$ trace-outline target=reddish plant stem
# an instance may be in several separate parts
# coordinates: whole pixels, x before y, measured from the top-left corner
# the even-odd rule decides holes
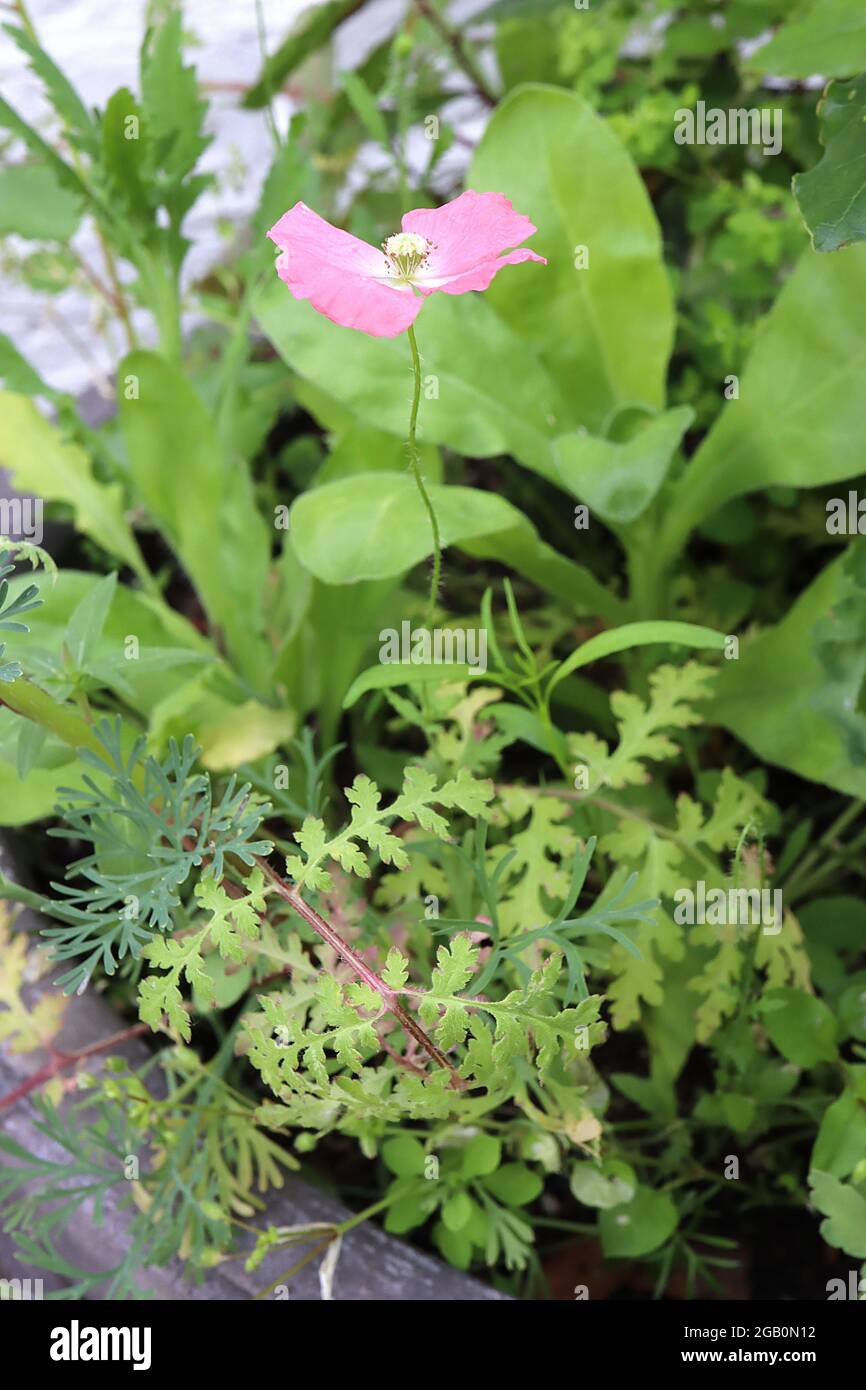
[[[6,1095],[0,1099],[0,1110],[6,1109],[28,1094],[64,1071],[89,1057],[100,1053],[149,1031],[149,1025],[140,1023],[113,1034],[106,1038],[70,1053],[65,1053],[52,1048],[50,1061]]]
[[[423,1029],[407,1012],[398,1001],[396,995],[324,918],[303,899],[298,891],[279,876],[264,859],[258,859],[257,863],[279,894],[293,909],[354,971],[358,977],[379,995],[388,1011],[396,1018],[406,1033],[413,1037],[434,1061],[449,1072],[452,1086],[456,1089],[463,1089],[466,1084],[445,1056]]]

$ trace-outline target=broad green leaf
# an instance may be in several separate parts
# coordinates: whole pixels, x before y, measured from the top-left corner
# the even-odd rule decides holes
[[[866,76],[859,76],[851,81],[830,83],[818,108],[821,124],[821,138],[825,151],[818,165],[810,171],[793,176],[793,190],[816,251],[831,252],[866,238]]]
[[[624,1163],[615,1160],[606,1162],[602,1167],[588,1161],[577,1162],[572,1167],[569,1181],[572,1193],[579,1202],[586,1206],[604,1209],[628,1203],[635,1194],[636,1182],[633,1170]]]
[[[866,765],[852,762],[850,751],[842,735],[843,717],[856,706],[862,678],[854,670],[846,682],[832,684],[814,651],[813,634],[816,624],[834,611],[844,593],[844,557],[827,567],[801,595],[781,623],[742,643],[738,660],[724,661],[716,679],[715,697],[708,713],[711,721],[725,725],[761,759],[789,769],[807,778],[855,796],[866,797]],[[833,706],[825,697],[832,690]],[[835,708],[838,722],[829,717]]]
[[[807,0],[781,26],[768,43],[753,52],[746,63],[750,71],[794,78],[804,78],[817,74],[846,77],[866,68],[866,13],[861,0]]]
[[[798,1066],[811,1067],[823,1061],[835,1061],[837,1054],[837,1024],[832,1012],[823,1001],[798,989],[782,988],[765,992],[758,1007],[763,1025],[772,1043],[786,1059]]]
[[[372,473],[339,480],[308,492],[296,500],[290,516],[294,545],[302,562],[317,578],[332,584],[397,576],[429,556],[432,544],[429,518],[413,480],[404,475]],[[463,487],[432,486],[429,490],[439,521],[444,548],[476,535],[514,525],[518,513],[497,495]]]
[[[664,480],[676,450],[695,415],[690,407],[678,407],[651,419],[628,441],[621,443],[587,434],[574,434],[561,437],[556,443],[557,470],[564,486],[606,522],[613,525],[630,522],[640,515],[655,495]]]
[[[662,530],[659,547],[666,556],[674,556],[693,528],[735,496],[779,485],[808,488],[850,477],[863,471],[862,441],[866,425],[866,393],[859,389],[866,361],[866,344],[860,307],[866,295],[866,246],[856,246],[839,256],[823,256],[808,250],[785,285],[760,332],[740,378],[739,398],[729,401],[672,492],[667,521]]]
[[[51,169],[47,165],[21,164],[0,169],[0,237],[13,233],[29,240],[68,242],[74,234],[81,219],[82,200],[58,182]]]
[[[224,632],[230,652],[255,689],[262,690],[269,667],[269,649],[264,638],[263,601],[270,551],[267,527],[255,507],[251,481],[246,468],[223,456],[206,409],[179,369],[152,353],[134,352],[121,363],[119,412],[134,486],[178,554],[202,598],[212,624]],[[125,391],[126,382],[136,383],[136,394]]]
[[[291,710],[268,708],[255,700],[249,700],[228,710],[220,719],[201,728],[199,735],[202,751],[201,763],[209,769],[220,770],[230,769],[254,762],[260,757],[289,742],[295,732],[297,721]]]
[[[660,644],[682,646],[694,649],[710,649],[721,650],[725,644],[725,636],[715,630],[695,624],[663,620],[652,620],[627,624],[598,634],[582,644],[558,668],[548,686],[548,696],[559,683],[576,669],[611,655],[640,646]]]
[[[468,456],[481,458],[509,452],[526,466],[556,482],[550,440],[579,423],[530,347],[496,315],[485,296],[432,294],[415,324],[424,380],[418,423],[419,440],[449,446]],[[296,301],[275,274],[256,300],[256,315],[263,329],[286,362],[303,377],[351,409],[357,417],[402,439],[407,432],[412,379],[410,351],[406,337],[374,338],[330,322],[307,303]],[[543,267],[510,267],[502,274],[519,275]]]
[[[522,1164],[514,1162],[504,1164],[484,1179],[484,1186],[493,1196],[508,1206],[523,1206],[528,1204],[541,1194],[543,1187],[543,1181],[536,1172]]]
[[[636,1190],[633,1198],[628,1203],[600,1211],[599,1226],[604,1255],[610,1258],[638,1258],[658,1248],[672,1235],[678,1223],[678,1211],[669,1195],[641,1185]]]
[[[65,442],[57,429],[41,415],[32,401],[9,391],[0,394],[0,465],[8,469],[14,483],[22,492],[34,494],[49,502],[65,502],[73,507],[78,528],[107,552],[119,558],[137,573],[145,573],[145,567],[133,534],[125,519],[122,491],[119,485],[96,482],[88,454],[79,445]]]
[[[407,1177],[422,1176],[424,1172],[426,1152],[423,1146],[417,1138],[407,1134],[394,1137],[385,1141],[381,1151],[382,1159],[389,1171],[398,1177]]]
[[[499,1140],[490,1135],[480,1134],[472,1138],[463,1151],[461,1171],[466,1180],[487,1176],[496,1171],[499,1166],[501,1157],[501,1144]]]
[[[496,110],[474,156],[467,182],[473,189],[503,192],[539,229],[527,244],[549,259],[546,267],[532,264],[502,271],[485,294],[486,301],[536,353],[560,388],[580,424],[599,433],[608,414],[620,406],[638,404],[661,410],[674,328],[673,297],[663,261],[660,231],[646,189],[635,165],[610,128],[579,95],[559,88],[531,85],[516,90]],[[576,268],[579,247],[588,248],[588,267]]]
[[[431,555],[430,522],[413,480],[395,473],[364,474],[344,478],[309,491],[296,500],[291,515],[293,546],[302,563],[317,578],[331,585],[398,576]],[[622,605],[587,570],[565,559],[539,539],[533,527],[514,506],[496,494],[468,488],[431,485],[428,490],[439,520],[444,548],[454,544],[474,555],[496,559],[511,566],[573,605],[615,618]]]

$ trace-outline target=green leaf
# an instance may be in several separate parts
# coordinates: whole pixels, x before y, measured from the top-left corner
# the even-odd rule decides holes
[[[263,599],[270,555],[267,527],[256,509],[250,477],[245,467],[223,457],[207,410],[180,370],[154,354],[141,351],[129,355],[119,367],[119,413],[134,485],[183,563],[202,598],[212,623],[224,631],[231,653],[256,690],[266,685],[270,649],[264,637]],[[136,382],[136,393],[126,393],[125,382]]]
[[[325,0],[327,2],[305,12],[293,25],[289,34],[276,51],[267,57],[262,70],[254,85],[245,93],[243,107],[256,109],[267,105],[270,97],[279,91],[289,76],[313,53],[328,42],[334,30],[342,20],[358,8],[358,0]]]
[[[423,442],[449,446],[469,456],[482,458],[507,453],[551,481],[557,481],[551,450],[551,440],[579,423],[530,346],[498,317],[484,296],[434,294],[429,297],[416,324],[424,380],[435,386],[438,396],[423,394],[418,422],[418,438]],[[405,336],[375,338],[335,325],[305,302],[296,301],[275,275],[256,299],[255,312],[261,326],[285,361],[301,375],[348,407],[359,418],[404,440],[406,435],[412,363]],[[502,274],[545,273],[539,266],[517,266]]]
[[[464,1149],[461,1162],[462,1176],[468,1180],[490,1175],[499,1167],[501,1156],[501,1142],[492,1136],[481,1134],[472,1138]]]
[[[816,654],[812,638],[817,624],[837,611],[846,593],[844,557],[828,566],[807,588],[781,622],[743,643],[738,660],[723,662],[716,681],[715,697],[708,713],[711,720],[725,726],[763,760],[789,769],[804,777],[855,796],[866,797],[866,760],[852,761],[852,750],[843,734],[846,719],[857,705],[863,674],[853,667],[844,680],[832,682]]]
[[[429,1216],[433,1208],[432,1193],[418,1192],[397,1200],[388,1208],[385,1218],[385,1230],[392,1234],[401,1235],[423,1224]]]
[[[57,804],[60,787],[79,787],[87,769],[79,763],[73,750],[52,736],[47,738],[38,756],[29,768],[26,779],[22,781],[18,772],[18,751],[22,720],[8,709],[0,708],[0,826],[24,825],[53,814]]]
[[[213,137],[204,133],[204,123],[209,104],[201,92],[195,68],[184,65],[182,20],[180,8],[173,8],[149,27],[141,51],[140,73],[141,83],[142,130],[145,141],[143,155],[150,192],[168,211],[171,223],[171,235],[168,242],[174,264],[178,269],[186,244],[179,233],[182,220],[197,196],[213,179],[213,175],[201,174],[188,179]]]
[[[866,352],[859,306],[866,295],[866,246],[856,246],[842,256],[822,256],[808,250],[782,290],[755,341],[740,378],[738,399],[729,401],[674,488],[657,547],[666,558],[675,555],[693,529],[733,497],[776,486],[811,487],[857,475],[862,469],[860,446],[866,427],[866,395],[853,387],[863,374]],[[818,322],[822,329],[820,341],[814,332]]]
[[[44,87],[46,98],[75,144],[92,156],[96,155],[98,142],[95,122],[81,98],[69,80],[48,54],[39,44],[27,27],[17,28],[11,25],[3,25],[4,30],[19,48],[29,59],[29,67]]]
[[[28,396],[43,396],[49,399],[56,399],[61,396],[43,380],[35,369],[21,354],[7,335],[0,333],[0,381],[9,391]]]
[[[64,643],[77,670],[84,670],[103,632],[117,590],[117,574],[110,574],[98,580],[88,591],[76,607],[71,615],[64,634]]]
[[[472,1214],[472,1203],[468,1194],[464,1191],[458,1191],[442,1206],[442,1220],[448,1231],[452,1233],[461,1231],[467,1224]]]
[[[408,963],[405,957],[398,948],[392,947],[389,951],[381,977],[389,988],[398,992],[402,990],[408,979]]]
[[[480,673],[479,668],[457,663],[443,665],[415,665],[403,663],[380,663],[364,671],[354,680],[343,701],[343,708],[349,709],[364,694],[372,690],[390,689],[404,685],[421,685],[433,683],[465,681]]]
[[[29,240],[67,243],[75,233],[82,216],[82,201],[77,195],[57,182],[55,174],[48,165],[21,164],[0,169],[0,237],[13,233]]]
[[[762,997],[758,1009],[765,1029],[772,1043],[786,1059],[801,1067],[812,1067],[823,1061],[828,1062],[835,1061],[837,1056],[837,1025],[833,1013],[823,1001],[800,990],[786,988],[767,991]]]
[[[751,53],[746,65],[751,71],[793,78],[806,78],[818,73],[828,76],[848,76],[866,68],[866,15],[860,0],[809,0],[781,25],[769,42]]]
[[[672,1235],[678,1224],[678,1210],[667,1194],[639,1185],[632,1200],[620,1206],[602,1210],[599,1216],[599,1228],[604,1254],[610,1258],[639,1258],[657,1249]]]
[[[303,493],[292,506],[291,519],[294,548],[304,567],[325,583],[341,584],[400,575],[429,556],[432,544],[429,518],[413,480],[395,473],[366,473],[328,483]],[[520,512],[502,497],[483,490],[434,484],[427,487],[439,521],[444,546],[455,545],[473,555],[494,559],[511,566],[575,606],[616,619],[622,605],[585,569],[566,559],[542,542]]]
[[[538,354],[581,424],[599,433],[607,416],[619,406],[641,404],[654,410],[663,408],[667,364],[673,341],[674,321],[672,293],[663,261],[659,227],[640,174],[611,129],[579,95],[559,88],[529,85],[513,92],[496,110],[474,155],[467,182],[474,189],[504,192],[539,228],[528,244],[548,259],[548,266],[529,265],[502,272],[484,295],[490,306]],[[589,267],[575,268],[576,251],[588,247]]]
[[[811,1167],[843,1180],[852,1173],[866,1153],[866,1104],[862,1098],[849,1088],[829,1105],[822,1118],[811,1157]]]
[[[722,650],[725,645],[725,635],[703,626],[675,621],[656,620],[631,623],[600,633],[582,644],[561,665],[553,675],[547,690],[548,697],[558,684],[575,670],[611,655],[640,646],[660,644],[665,645],[683,646],[688,648]]]
[[[827,1218],[821,1223],[820,1232],[826,1242],[858,1260],[866,1258],[866,1199],[852,1184],[844,1183],[829,1173],[813,1170],[809,1175],[812,1204]]]
[[[81,446],[64,442],[61,433],[41,415],[32,401],[10,392],[1,392],[0,397],[0,465],[7,467],[17,488],[50,501],[62,501],[74,507],[77,526],[103,549],[118,557],[139,575],[147,572],[131,530],[125,519],[122,491],[117,483],[106,484],[95,481],[90,460]]]
[[[535,1200],[543,1190],[543,1181],[537,1173],[519,1162],[504,1164],[484,1179],[484,1187],[498,1200],[511,1207],[525,1206]]]
[[[101,168],[110,198],[122,207],[126,216],[140,225],[147,226],[150,221],[150,196],[146,182],[145,159],[145,138],[140,126],[136,138],[130,138],[129,131],[135,128],[131,121],[140,122],[141,114],[137,101],[129,89],[124,87],[117,90],[109,100],[102,118],[101,133],[102,151]]]
[[[333,584],[356,582],[360,579],[378,579],[401,574],[431,554],[430,521],[413,480],[390,473],[373,473],[342,479],[308,491],[296,500],[290,516],[295,549],[306,568],[321,580]],[[517,511],[501,497],[472,488],[432,486],[428,489],[439,520],[444,548],[472,536],[513,526],[519,520]]]
[[[381,1151],[382,1159],[389,1171],[398,1177],[420,1177],[424,1175],[426,1151],[418,1139],[408,1135],[401,1135],[384,1141]]]
[[[658,491],[666,476],[675,452],[694,417],[691,407],[679,407],[663,413],[650,420],[627,442],[621,443],[584,434],[562,436],[556,442],[557,470],[563,485],[609,525],[630,523],[641,515]]]
[[[474,972],[479,948],[465,935],[458,935],[453,940],[450,946],[440,945],[437,951],[437,964],[432,975],[430,993],[437,995],[453,995],[464,989]]]
[[[815,251],[829,252],[866,238],[866,74],[847,82],[830,82],[818,108],[821,125],[821,141],[825,149],[819,164],[809,172],[795,175],[792,186],[802,216],[809,230]]]
[[[614,1160],[600,1166],[587,1161],[575,1163],[572,1167],[569,1181],[571,1190],[576,1199],[585,1206],[605,1209],[620,1206],[631,1202],[636,1190],[636,1182],[633,1170],[624,1163]]]
[[[386,123],[373,95],[360,75],[356,71],[344,70],[340,75],[340,82],[355,112],[370,138],[380,144],[385,150],[390,152],[390,141]]]

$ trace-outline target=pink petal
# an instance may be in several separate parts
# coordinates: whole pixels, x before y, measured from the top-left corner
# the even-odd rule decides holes
[[[282,250],[276,261],[277,272],[297,300],[309,299],[315,309],[339,325],[354,328],[375,336],[395,336],[406,330],[419,313],[424,301],[407,287],[399,287],[387,282],[389,267],[383,252],[330,224],[300,201],[269,230],[268,235]]]
[[[546,264],[546,260],[529,249],[514,250],[503,256],[508,247],[516,247],[537,229],[530,219],[514,210],[510,200],[500,193],[467,191],[438,209],[420,209],[409,212],[402,219],[402,230],[424,236],[432,245],[426,264],[414,279],[423,295],[439,288],[448,294],[485,289],[499,269],[506,265],[532,260]]]

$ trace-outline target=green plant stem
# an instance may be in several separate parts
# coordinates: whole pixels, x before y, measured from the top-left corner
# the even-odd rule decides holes
[[[416,431],[421,389],[421,365],[413,324],[408,327],[408,337],[412,354],[414,378],[414,387],[407,445],[411,469],[418,489],[430,521],[433,539],[433,569],[431,583],[429,607],[431,618],[435,611],[438,595],[441,570],[441,538],[438,520],[420,470],[420,463],[416,440]]]
[[[104,752],[92,728],[77,711],[68,706],[60,704],[34,684],[22,677],[10,683],[0,685],[0,703],[21,716],[31,720],[57,736],[61,741],[74,748],[86,748],[100,755]]]
[[[416,9],[437,33],[450,50],[457,65],[469,79],[478,93],[488,105],[495,106],[498,98],[489,85],[474,57],[460,33],[452,28],[429,0],[414,0]]]

